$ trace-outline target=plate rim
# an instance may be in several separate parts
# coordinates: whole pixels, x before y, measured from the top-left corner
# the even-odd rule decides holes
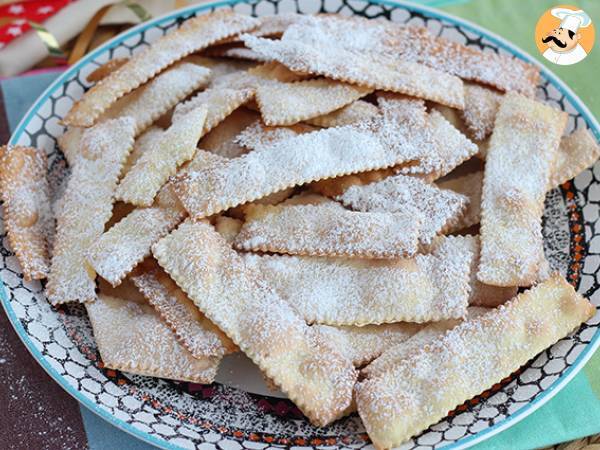
[[[363,3],[368,3],[394,7],[401,7],[418,12],[424,12],[428,16],[458,25],[466,30],[481,36],[513,55],[538,67],[543,75],[560,91],[585,119],[596,139],[600,142],[600,126],[592,113],[579,97],[551,70],[521,48],[493,32],[468,20],[426,5],[419,4],[406,0],[357,0]],[[101,45],[57,77],[34,102],[17,125],[9,140],[8,145],[15,145],[34,115],[54,91],[98,55],[115,45],[165,20],[176,19],[189,13],[200,12],[220,7],[246,3],[252,4],[252,0],[217,0],[198,5],[193,5],[163,14],[123,32]],[[0,278],[0,300],[10,322],[22,342],[33,357],[53,380],[81,404],[109,423],[143,441],[164,449],[181,449],[182,447],[144,432],[103,409],[96,403],[71,386],[49,363],[35,346],[17,316],[9,301],[4,283]],[[575,377],[593,355],[600,345],[600,327],[589,342],[568,369],[554,382],[531,402],[500,422],[443,448],[447,449],[465,449],[483,441],[517,424],[549,401]]]

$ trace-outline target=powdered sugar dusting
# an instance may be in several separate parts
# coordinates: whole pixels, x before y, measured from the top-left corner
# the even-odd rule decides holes
[[[468,198],[468,205],[466,210],[462,216],[451,224],[447,231],[448,233],[458,231],[469,227],[479,223],[480,219],[482,190],[483,186],[483,171],[479,171],[463,176],[441,181],[436,184],[441,188],[454,191]]]
[[[220,358],[216,357],[196,358],[177,342],[174,334],[160,318],[151,306],[128,301],[100,294],[97,301],[86,306],[100,354],[105,367],[143,375],[201,383],[211,383],[214,379]]]
[[[153,205],[149,207],[135,209],[105,232],[92,244],[87,254],[87,260],[97,273],[114,286],[120,283],[129,272],[150,253],[152,245],[178,225],[187,214],[175,195],[172,191],[171,186],[167,184],[161,188]],[[223,160],[221,157],[198,149],[194,158],[183,167],[181,171],[195,170],[215,164]]]
[[[207,85],[211,76],[211,70],[194,64],[184,62],[176,65],[155,77],[146,84],[120,100],[104,113],[99,120],[124,116],[130,116],[135,120],[136,136],[140,133],[184,98],[196,90]]]
[[[562,138],[553,169],[549,184],[549,189],[558,186],[564,182],[573,178],[586,168],[592,165],[600,156],[600,147],[593,136],[590,131],[584,128],[579,128],[569,135]]]
[[[193,217],[206,217],[242,203],[254,200],[285,188],[318,180],[393,166],[398,164],[419,161],[420,164],[401,168],[409,172],[435,173],[441,176],[477,151],[477,147],[473,144],[442,118],[435,117],[432,112],[430,126],[415,128],[404,122],[400,123],[385,115],[358,124],[320,130],[276,141],[269,145],[260,146],[250,153],[213,168],[176,178],[174,184],[178,197]]]
[[[135,89],[175,62],[220,40],[238,33],[251,30],[258,25],[258,21],[248,16],[240,15],[227,11],[218,11],[211,14],[203,15],[187,20],[182,27],[160,38],[145,50],[133,56],[127,63],[94,86],[75,104],[63,121],[67,124],[88,127],[94,124],[99,116],[121,97]]]
[[[377,103],[383,115],[389,120],[415,127],[422,127],[426,125],[427,117],[426,105],[423,99],[387,92],[376,92]]]
[[[536,281],[539,266],[544,257],[541,224],[545,195],[562,134],[566,124],[567,114],[514,93],[506,93],[499,110],[487,155],[482,196],[481,237],[482,241],[481,258],[478,279],[484,283],[502,286],[528,286]]]
[[[460,319],[448,319],[429,323],[405,340],[397,344],[391,346],[386,350],[382,354],[361,370],[361,374],[367,378],[380,377],[390,370],[393,370],[396,365],[411,356],[418,353],[427,347],[442,339],[446,332],[454,328],[463,321]],[[466,320],[471,320],[489,311],[490,309],[474,307],[468,307]]]
[[[427,119],[427,126],[424,132],[427,135],[422,138],[429,140],[431,146],[434,150],[425,155],[420,159],[418,164],[399,168],[400,172],[406,174],[414,174],[427,175],[427,179],[432,181],[447,174],[462,163],[474,155],[479,151],[477,146],[467,138],[438,112],[434,110],[429,113]]]
[[[209,69],[188,63],[179,63],[155,77],[146,84],[120,99],[97,119],[97,123],[123,116],[130,116],[135,121],[135,136],[140,135],[144,131],[155,121],[188,95],[208,82],[211,74]],[[69,127],[65,133],[57,139],[60,147],[71,166],[75,163],[77,154],[80,150],[81,144],[81,139],[84,129],[79,127]]]
[[[259,119],[253,123],[249,125],[242,131],[238,135],[234,141],[241,146],[248,149],[254,149],[258,147],[262,147],[282,141],[296,136],[305,132],[314,131],[314,128],[301,124],[297,124],[293,126],[281,127],[271,127],[265,126]]]
[[[361,55],[333,46],[320,51],[299,42],[275,41],[247,36],[244,42],[252,49],[282,63],[294,71],[312,73],[336,80],[353,83],[370,88],[394,91],[424,98],[458,108],[463,108],[463,88],[460,79],[417,64],[386,58],[375,54]]]
[[[473,258],[469,245],[460,237],[442,238],[432,254],[418,255],[411,259],[377,260],[289,256],[280,255],[262,256],[250,254],[243,255],[247,265],[256,268],[282,296],[307,322],[337,325],[358,325],[388,323],[402,321],[423,322],[462,317],[466,311],[469,292],[470,265]]]
[[[330,346],[352,361],[355,366],[359,367],[369,362],[378,356],[387,348],[395,345],[406,340],[419,330],[420,326],[413,323],[403,322],[399,323],[376,325],[368,325],[360,327],[354,326],[341,326],[315,325],[312,327],[316,332],[322,336],[323,341],[328,342]]]
[[[221,357],[233,351],[237,348],[228,337],[205,317],[194,304],[166,273],[159,268],[156,263],[152,263],[142,273],[134,275],[130,278],[148,301],[157,311],[161,317],[171,328],[176,335],[180,343],[196,358],[200,359],[212,356]]]
[[[332,202],[334,206],[329,203],[314,205],[280,206],[255,206],[251,215],[247,216],[244,224],[234,243],[235,247],[244,250],[256,250],[305,255],[341,255],[357,257],[390,258],[413,255],[417,251],[417,247],[421,218],[417,210],[408,208],[399,213],[357,212],[346,210],[336,203]]]
[[[417,178],[403,175],[396,175],[371,184],[352,186],[336,199],[355,210],[369,212],[401,212],[408,207],[417,209],[422,216],[421,229],[419,238],[422,243],[429,244],[435,236],[444,231],[447,226],[460,217],[470,201],[467,197],[448,190],[442,190]]]
[[[123,278],[146,256],[150,253],[151,245],[165,235],[179,223],[185,215],[185,211],[157,206],[135,209],[101,236],[91,247],[87,253],[87,259],[96,272],[114,286],[120,283]]]
[[[378,115],[378,110],[376,106],[363,100],[357,100],[344,107],[326,114],[306,120],[306,123],[321,127],[332,127],[356,124],[357,123],[373,118]]]
[[[204,125],[207,118],[207,109],[206,105],[201,105],[178,118],[156,141],[151,143],[149,148],[142,154],[119,184],[116,193],[116,198],[123,201],[140,206],[150,206],[159,190],[163,186],[170,176],[175,174],[179,166],[193,158],[196,151],[196,146],[203,132]]]
[[[519,59],[491,52],[485,52],[431,34],[426,28],[400,25],[380,20],[367,20],[357,17],[348,18],[334,15],[307,17],[287,29],[282,39],[294,40],[311,44],[317,48],[326,41],[346,49],[360,53],[380,54],[388,58],[400,59],[404,61],[415,62],[465,79],[478,81],[505,91],[515,90],[533,98],[539,77],[539,69],[533,65]]]
[[[57,218],[57,231],[50,271],[46,291],[49,301],[54,304],[72,301],[92,301],[96,299],[95,286],[95,274],[86,263],[86,253],[91,244],[103,233],[105,223],[110,219],[115,188],[124,163],[133,146],[134,138],[134,120],[125,117],[104,122],[86,131],[82,140],[82,149],[70,177]]]
[[[68,127],[64,133],[57,138],[57,143],[65,158],[70,166],[73,166],[80,148],[81,142],[81,138],[86,128],[78,127]]]
[[[158,126],[154,125],[146,130],[135,139],[134,146],[125,163],[123,169],[123,174],[127,174],[134,164],[138,161],[142,154],[149,150],[162,135],[164,130]]]
[[[494,126],[496,116],[503,94],[491,88],[469,83],[465,84],[465,107],[462,113],[462,117],[474,139],[479,141],[483,140],[491,134]]]
[[[347,84],[325,79],[314,79],[289,83],[281,83],[262,85],[257,87],[256,99],[260,109],[264,123],[269,126],[280,125],[290,125],[334,111],[370,93],[372,89]]]

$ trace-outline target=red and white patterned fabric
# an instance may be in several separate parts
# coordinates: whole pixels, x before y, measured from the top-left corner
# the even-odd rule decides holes
[[[30,28],[29,21],[41,23],[58,12],[64,7],[75,0],[25,0],[12,2],[0,6],[0,49],[16,38],[27,32]]]

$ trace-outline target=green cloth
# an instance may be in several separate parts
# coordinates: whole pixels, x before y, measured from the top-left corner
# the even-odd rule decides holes
[[[596,118],[600,117],[600,91],[597,78],[600,74],[600,43],[596,42],[596,46],[584,60],[572,66],[558,66],[546,60],[539,52],[534,41],[534,34],[536,23],[545,10],[563,3],[552,0],[423,0],[416,3],[437,8],[454,15],[468,20],[505,38],[537,59],[562,79],[584,102]],[[546,404],[514,426],[473,447],[477,450],[527,449],[543,447],[600,433],[600,352],[596,352],[586,366],[568,385]],[[600,0],[579,0],[566,3],[586,11],[596,26],[600,26]]]

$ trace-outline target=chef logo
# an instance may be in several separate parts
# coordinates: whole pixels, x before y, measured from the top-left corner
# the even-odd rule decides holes
[[[538,49],[547,60],[558,65],[570,65],[582,61],[592,49],[594,44],[595,32],[594,26],[590,17],[585,11],[573,6],[561,5],[546,11],[539,20],[536,27],[535,38]]]

